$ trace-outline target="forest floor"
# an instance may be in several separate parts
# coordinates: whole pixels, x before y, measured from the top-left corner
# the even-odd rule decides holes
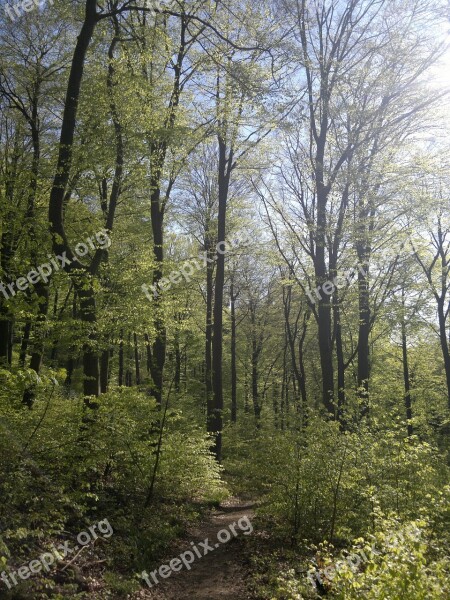
[[[160,581],[159,585],[147,590],[143,589],[138,594],[138,598],[157,600],[247,600],[253,597],[247,589],[248,574],[244,547],[246,535],[236,526],[237,537],[233,537],[229,542],[217,544],[217,536],[220,531],[228,529],[242,518],[247,517],[251,520],[254,515],[252,503],[234,498],[222,504],[202,523],[188,531],[187,540],[178,542],[179,546],[174,552],[173,557],[179,556],[183,552],[192,550],[191,541],[197,545],[208,538],[211,546],[215,546],[214,551],[210,551],[207,555],[196,559],[189,571],[184,567],[180,572],[172,574],[170,578]]]

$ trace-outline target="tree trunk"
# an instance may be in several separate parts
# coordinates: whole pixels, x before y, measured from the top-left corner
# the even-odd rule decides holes
[[[278,416],[279,412],[278,391],[278,387],[276,383],[277,382],[273,382],[273,403],[274,421],[275,429],[279,428]]]
[[[96,347],[98,338],[97,333],[97,320],[95,292],[90,281],[90,286],[86,289],[82,286],[77,291],[80,304],[79,307],[79,315],[88,332],[87,339],[83,345],[83,387],[86,405],[90,408],[95,408],[98,406],[96,402],[91,400],[92,397],[97,397],[101,394],[100,381],[100,364],[98,352]]]
[[[282,432],[285,430],[286,416],[286,403],[287,383],[286,385],[287,377],[287,344],[285,345],[283,360],[282,384],[281,389],[280,417],[280,423]]]
[[[147,372],[150,376],[151,372],[151,365],[152,361],[151,350],[151,345],[149,335],[145,332],[144,336],[146,347],[146,358]]]
[[[213,320],[214,275],[214,263],[208,262],[206,269],[206,322],[205,345],[205,389],[207,416],[207,431],[211,430],[209,424],[214,418],[214,400],[212,382],[212,356]],[[209,258],[212,258],[212,244],[209,235],[207,234],[205,247]]]
[[[317,149],[315,157],[315,178],[317,198],[317,219],[316,242],[316,253],[314,262],[316,285],[322,286],[329,278],[325,257],[327,222],[326,207],[330,188],[324,184],[324,162],[326,139],[328,127],[327,113],[325,109],[321,126],[321,132],[317,142]],[[322,292],[318,304],[317,316],[319,348],[322,378],[322,398],[323,404],[330,416],[334,419],[337,415],[334,400],[334,370],[333,361],[331,305],[330,298]]]
[[[31,321],[27,319],[24,329],[22,337],[20,353],[19,360],[19,365],[22,369],[25,365],[30,337],[31,329]]]
[[[11,366],[11,356],[10,349],[12,337],[12,320],[9,312],[3,302],[0,301],[0,365],[5,366]]]
[[[450,411],[450,356],[449,345],[447,339],[446,320],[445,313],[444,300],[439,298],[438,303],[439,334],[442,353],[444,361],[444,366],[446,378],[447,387],[448,403],[448,407]]]
[[[215,439],[213,451],[218,461],[222,460],[222,445],[223,411],[224,404],[223,395],[223,373],[222,369],[223,353],[223,308],[225,273],[225,251],[218,252],[216,268],[215,293],[213,317],[212,366],[212,378],[214,398],[214,413],[208,424],[208,431],[214,433]],[[218,247],[224,249],[226,234],[226,221],[227,205],[233,161],[233,153],[231,149],[227,158],[226,142],[219,133],[218,140],[219,149],[218,182],[218,233],[217,237]]]
[[[120,332],[119,353],[119,363],[118,380],[118,384],[119,386],[123,386],[124,382],[124,344],[123,339],[124,333],[123,328]]]
[[[154,397],[159,408],[162,406],[163,380],[163,376],[166,357],[166,330],[163,305],[161,297],[159,293],[155,298],[154,303],[154,317],[155,337],[152,347],[151,358],[151,374],[152,380],[151,393]],[[153,236],[153,249],[155,264],[152,282],[157,290],[159,283],[163,277],[164,251],[163,216],[163,212],[160,205],[160,198],[159,179],[158,177],[157,188],[152,192],[151,203],[151,216]]]
[[[231,419],[232,423],[237,423],[237,372],[236,349],[236,302],[237,296],[234,292],[234,286],[232,282],[230,289],[231,309]]]
[[[66,378],[64,384],[67,390],[67,392],[69,395],[72,382],[73,373],[75,366],[75,360],[73,355],[75,350],[72,346],[69,350],[69,357],[67,361],[66,372]],[[74,290],[72,306],[72,318],[75,320],[77,317],[77,293],[75,288]]]
[[[126,366],[125,383],[126,387],[132,387],[132,377],[131,364],[132,358],[131,356],[133,353],[131,341],[131,331],[128,335],[127,349],[126,356],[127,354],[126,361]]]
[[[174,342],[175,348],[175,363],[174,384],[175,392],[180,393],[181,377],[181,353],[180,349],[179,330],[177,329]]]
[[[0,262],[4,278],[11,284],[14,278],[11,272],[11,265],[17,248],[18,238],[14,225],[16,221],[17,216],[13,208],[15,204],[14,196],[18,173],[18,169],[19,153],[14,151],[12,156],[10,169],[8,171],[6,163],[3,167],[7,169],[4,185],[5,189],[4,193],[8,208],[6,214],[2,220],[1,225],[2,232],[0,246]],[[12,348],[13,340],[14,318],[5,303],[10,297],[11,292],[5,286],[1,281],[0,308],[0,366],[10,367],[12,363]]]
[[[154,289],[158,291],[154,300],[154,322],[155,336],[151,350],[151,361],[150,368],[152,381],[150,393],[156,400],[157,406],[162,409],[163,378],[166,355],[166,340],[167,336],[165,322],[164,309],[159,288],[159,284],[163,277],[164,255],[164,204],[161,200],[161,179],[167,148],[164,144],[161,148],[155,144],[152,149],[152,167],[150,203],[151,213],[151,223],[153,238],[153,248],[154,264],[152,282]]]
[[[39,375],[42,366],[45,344],[45,325],[47,318],[49,303],[49,289],[48,284],[40,282],[35,285],[35,289],[39,302],[39,310],[37,320],[35,324],[34,336],[35,336],[33,353],[32,353],[29,367]],[[27,405],[30,410],[32,408],[35,398],[35,386],[29,386],[24,392],[22,400],[23,404]]]
[[[244,414],[249,414],[250,411],[249,406],[249,385],[248,360],[247,357],[245,362],[244,381]]]
[[[100,383],[101,393],[103,394],[108,392],[109,378],[110,351],[111,349],[107,348],[102,351],[100,362]]]
[[[72,154],[81,86],[87,52],[97,23],[96,0],[86,0],[84,21],[77,42],[72,59],[64,106],[63,116],[60,135],[58,158],[52,188],[50,193],[49,212],[50,231],[53,239],[53,250],[56,255],[65,254],[70,262],[70,266],[67,270],[71,272],[80,267],[80,263],[72,252],[68,242],[64,224],[65,193],[69,182],[72,164]],[[95,294],[90,277],[86,272],[86,277],[75,276],[74,281],[80,301],[80,316],[89,331],[88,340],[83,346],[84,391],[86,398],[86,405],[95,409],[96,404],[91,402],[90,397],[100,395],[100,374],[98,353],[95,348],[96,338],[96,312]]]
[[[412,403],[410,383],[410,377],[408,359],[407,336],[405,318],[403,314],[402,319],[402,344],[403,366],[403,370],[405,393],[405,404],[408,436],[410,437],[413,435],[412,414]]]
[[[153,237],[153,251],[155,262],[152,285],[157,289],[163,276],[164,256],[164,220],[165,208],[169,192],[165,199],[161,199],[161,186],[168,147],[168,142],[166,138],[161,142],[154,142],[151,149],[152,168],[150,201],[151,199],[151,221]],[[167,335],[163,306],[160,294],[155,297],[154,314],[155,340],[152,347],[151,366],[152,386],[150,391],[156,400],[157,406],[161,409],[162,403],[164,372],[166,357]],[[182,88],[183,63],[187,52],[187,38],[186,34],[189,20],[183,12],[180,24],[180,41],[176,60],[173,65],[174,75],[172,90],[169,106],[169,111],[164,123],[164,127],[167,132],[171,132],[175,126]]]
[[[307,403],[306,374],[304,360],[304,345],[307,331],[309,316],[308,309],[304,314],[302,329],[298,344],[298,361],[296,353],[296,339],[298,335],[298,324],[303,306],[298,314],[294,333],[292,332],[290,321],[292,290],[290,286],[286,293],[283,288],[283,296],[285,327],[285,345],[289,347],[290,351],[294,376],[294,386],[297,382],[301,400],[302,423],[305,427],[307,423]],[[297,392],[295,389],[295,395],[297,398]]]
[[[261,426],[260,425],[261,408],[259,394],[258,385],[259,379],[258,362],[259,354],[254,346],[255,342],[253,342],[252,357],[252,397],[257,427]]]
[[[342,429],[345,429],[345,423],[344,412],[346,404],[345,377],[345,366],[343,346],[341,321],[340,312],[340,300],[338,291],[336,288],[333,299],[334,314],[335,334],[337,369],[338,397],[338,419]]]
[[[370,338],[370,322],[371,314],[369,296],[369,289],[368,276],[360,270],[358,271],[359,297],[359,324],[358,347],[358,393],[361,403],[361,416],[364,417],[369,414],[369,388],[370,366],[369,340]],[[364,253],[358,252],[361,264],[365,257]]]
[[[252,330],[252,350],[251,354],[252,388],[252,396],[256,425],[259,429],[260,424],[261,408],[259,392],[259,359],[261,351],[260,339],[256,327],[256,304],[251,300],[249,305]]]
[[[306,427],[308,423],[308,404],[307,399],[306,378],[306,374],[304,356],[304,347],[308,325],[309,313],[307,312],[304,317],[303,327],[302,332],[299,343],[299,356],[300,384],[300,391],[302,402],[302,423],[303,427]]]
[[[137,334],[135,332],[134,334],[134,353],[135,365],[136,381],[136,385],[140,385],[141,383],[140,370],[140,365],[139,350]]]

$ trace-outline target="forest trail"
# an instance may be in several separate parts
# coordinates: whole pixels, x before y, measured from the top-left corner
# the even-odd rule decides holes
[[[161,582],[146,593],[145,598],[160,600],[247,600],[251,597],[246,589],[246,574],[244,565],[243,546],[243,540],[246,536],[236,524],[237,537],[232,536],[230,542],[218,544],[218,534],[223,530],[229,530],[230,526],[238,523],[240,519],[247,517],[251,521],[254,515],[253,504],[235,499],[224,503],[212,513],[209,519],[188,531],[187,539],[180,544],[178,555],[193,548],[189,542],[193,542],[198,546],[208,538],[211,545],[217,547],[201,558],[196,558],[190,571],[184,568],[178,573],[173,573],[170,578]],[[178,556],[176,551],[173,556]]]

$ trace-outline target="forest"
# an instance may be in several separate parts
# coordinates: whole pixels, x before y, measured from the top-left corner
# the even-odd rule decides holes
[[[0,600],[140,600],[447,600],[450,596],[450,5],[448,0],[5,0],[0,3]]]

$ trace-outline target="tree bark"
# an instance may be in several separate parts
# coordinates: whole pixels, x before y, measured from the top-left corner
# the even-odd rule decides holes
[[[261,337],[258,333],[256,325],[256,313],[257,307],[254,301],[250,300],[250,305],[249,305],[252,330],[252,349],[251,356],[252,378],[252,396],[256,425],[259,429],[260,423],[261,411],[261,407],[259,389],[259,360],[262,348],[262,342]]]
[[[30,337],[31,329],[31,321],[27,319],[24,329],[22,337],[20,353],[19,360],[19,366],[23,368],[25,365]]]
[[[89,408],[97,408],[97,403],[91,400],[92,397],[97,397],[101,394],[100,381],[100,364],[98,352],[96,348],[97,336],[97,317],[95,292],[91,280],[88,289],[80,288],[77,291],[79,302],[79,315],[87,330],[87,338],[83,345],[83,389],[86,403]]]
[[[30,369],[34,370],[38,376],[42,366],[45,344],[45,325],[47,318],[49,303],[49,288],[47,284],[43,283],[37,283],[35,288],[39,301],[39,310],[37,320],[35,324],[34,334],[35,338],[33,346],[33,350],[30,361]],[[35,399],[35,386],[29,386],[24,392],[22,402],[31,409]]]
[[[180,347],[179,330],[177,329],[174,342],[175,348],[175,363],[174,386],[175,390],[178,394],[180,392],[181,380],[181,354]]]
[[[448,407],[450,411],[450,354],[448,341],[447,336],[446,318],[444,302],[444,297],[438,299],[437,303],[438,305],[439,334],[440,343],[444,362],[444,366],[446,378],[448,401]]]
[[[208,423],[214,418],[214,400],[212,382],[212,350],[213,328],[213,309],[214,287],[214,263],[208,262],[206,269],[206,322],[205,345],[205,390],[207,414],[207,430],[209,431]],[[205,250],[208,254],[209,259],[213,257],[212,241],[208,232],[206,236]]]
[[[96,0],[86,0],[86,5],[84,21],[77,41],[72,60],[67,89],[60,135],[58,159],[53,183],[50,195],[49,212],[50,231],[53,239],[53,250],[56,255],[65,254],[70,262],[70,266],[65,269],[70,273],[81,265],[72,252],[67,237],[64,224],[64,217],[65,195],[71,173],[73,145],[81,86],[87,52],[97,23]],[[88,397],[100,395],[100,374],[98,354],[94,348],[96,337],[95,331],[96,319],[96,310],[95,297],[90,276],[81,277],[76,274],[74,281],[80,302],[80,317],[87,326],[89,331],[87,340],[83,347],[84,393],[87,398],[86,402],[88,406],[92,404]]]
[[[169,146],[166,135],[163,140],[152,144],[151,152],[152,164],[150,201],[154,261],[153,278],[152,283],[155,289],[159,289],[159,283],[163,277],[164,257],[164,216],[168,193],[165,199],[162,198],[161,187],[164,167]],[[151,368],[152,384],[150,392],[156,399],[157,405],[161,410],[162,404],[164,369],[166,359],[167,337],[163,305],[161,295],[157,294],[154,304],[154,317],[155,339],[152,346],[151,361]],[[163,127],[168,132],[172,131],[175,126],[182,88],[181,81],[184,61],[188,47],[186,36],[189,19],[183,12],[181,19],[180,41],[176,60],[173,65],[174,76],[168,114]]]
[[[109,380],[110,351],[110,348],[105,348],[102,352],[100,362],[100,386],[102,394],[108,392]]]
[[[134,353],[135,365],[136,381],[136,385],[140,385],[141,383],[140,370],[140,365],[139,350],[137,334],[135,332],[134,334]]]
[[[332,332],[332,315],[330,298],[322,292],[318,301],[317,321],[320,359],[322,376],[322,401],[329,415],[334,419],[336,415],[336,409],[334,401],[334,374]],[[326,206],[329,189],[323,185],[323,153],[317,153],[316,162],[322,166],[318,170],[316,185],[317,189],[317,232],[315,266],[316,283],[319,287],[329,279],[325,259],[325,234],[327,225],[326,218]]]
[[[346,428],[344,413],[346,405],[345,376],[345,366],[343,345],[341,319],[340,304],[339,292],[336,288],[333,298],[335,332],[336,355],[337,363],[338,402],[338,419],[342,429]]]
[[[402,316],[402,345],[403,367],[403,371],[405,394],[405,403],[408,437],[413,436],[412,413],[412,404],[410,379],[408,356],[406,324],[404,316]]]
[[[232,282],[230,289],[231,311],[231,419],[232,423],[237,423],[237,371],[236,348],[236,302],[238,295],[234,291],[234,285]]]
[[[151,349],[151,345],[149,335],[145,332],[144,336],[146,347],[146,357],[147,373],[151,375],[151,366],[152,362]]]
[[[222,445],[223,411],[224,404],[223,395],[223,373],[222,369],[223,351],[223,309],[225,274],[225,252],[218,252],[216,267],[215,292],[213,317],[212,364],[212,377],[214,400],[214,413],[208,424],[208,431],[214,434],[214,440],[213,451],[218,461],[222,460]],[[231,175],[233,164],[233,153],[231,149],[227,157],[227,143],[220,133],[218,139],[219,152],[218,177],[218,233],[217,238],[218,246],[224,248],[226,233],[226,220],[227,206]]]
[[[5,304],[0,301],[0,365],[7,366],[11,366],[11,355],[10,350],[13,328],[11,316]]]
[[[369,416],[369,388],[370,366],[370,355],[369,348],[371,311],[370,306],[368,276],[367,274],[363,274],[360,269],[358,273],[359,305],[359,323],[358,346],[358,393],[361,403],[361,417]],[[365,261],[367,267],[367,262]]]
[[[123,328],[120,332],[119,353],[119,361],[118,380],[118,384],[119,386],[123,386],[124,382],[124,344],[123,340],[124,334]]]

